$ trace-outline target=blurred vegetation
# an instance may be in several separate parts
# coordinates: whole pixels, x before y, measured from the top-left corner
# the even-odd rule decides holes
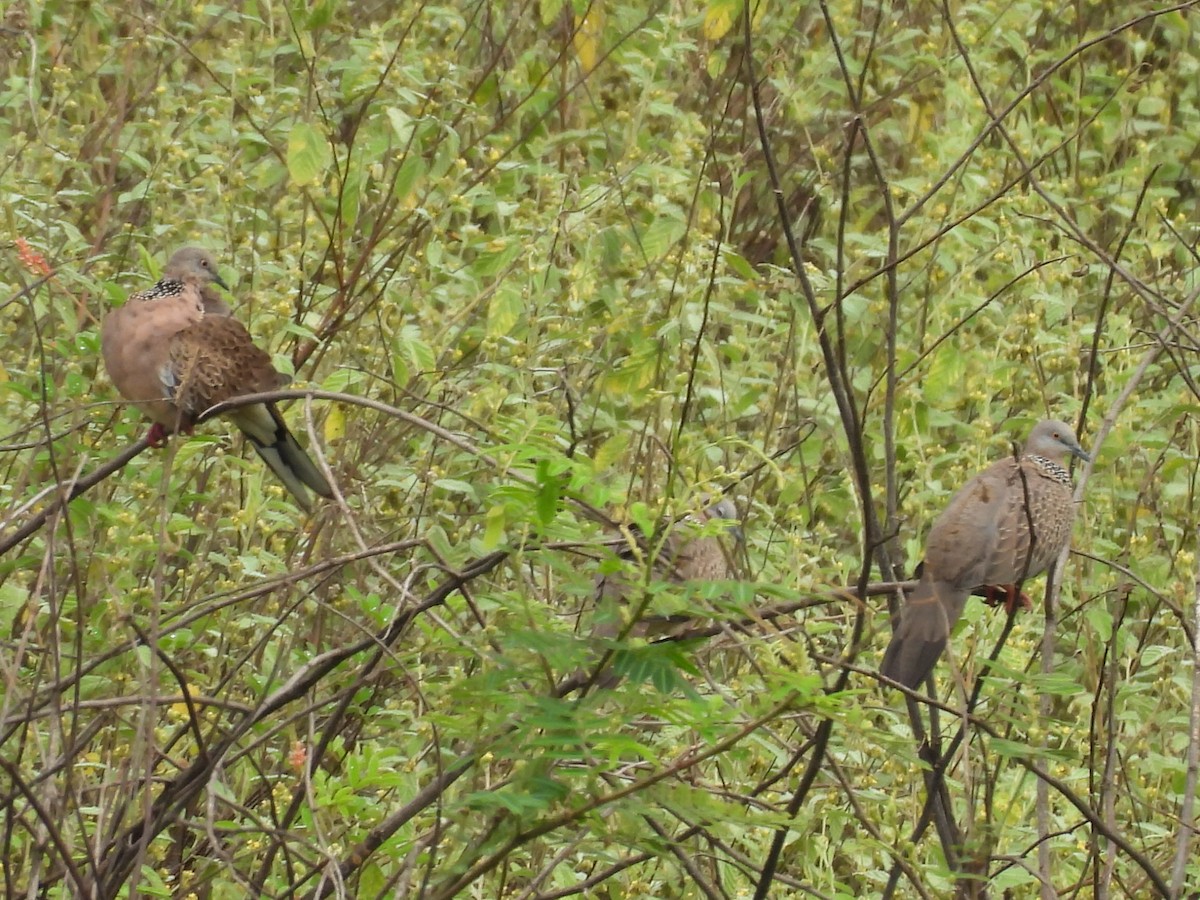
[[[771,896],[1035,896],[1041,878],[1073,897],[1193,896],[1200,886],[1195,820],[1198,411],[1196,323],[1200,68],[1194,5],[1014,2],[760,4],[610,0],[447,4],[10,0],[0,25],[0,295],[6,298],[0,373],[4,514],[0,543],[2,874],[6,896],[748,897],[771,871]],[[1083,444],[1097,452],[1051,621],[1039,601],[1015,622],[973,603],[936,675],[946,701],[929,746],[947,762],[940,829],[914,832],[931,791],[902,698],[873,679],[898,592],[866,587],[906,577],[948,493],[1047,414],[1079,423]],[[99,480],[63,508],[57,499],[135,442],[147,424],[115,395],[99,361],[99,320],[131,291],[152,284],[170,250],[191,242],[216,251],[238,315],[300,388],[327,392],[287,407],[294,430],[330,461],[343,497],[307,518],[219,419]],[[737,499],[747,537],[743,582],[650,588],[649,607],[703,617],[689,640],[590,639],[594,581],[622,533],[692,509],[724,490]],[[562,689],[602,653],[626,676],[615,688]],[[971,688],[998,642],[1003,648],[968,722],[957,670]],[[765,864],[778,827],[789,827],[776,867]]]

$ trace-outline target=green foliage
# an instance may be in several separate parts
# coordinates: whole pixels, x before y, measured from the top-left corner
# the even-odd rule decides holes
[[[1151,869],[1169,879],[1190,782],[1199,435],[1193,307],[1200,70],[1192,13],[1128,4],[752,4],[751,60],[778,184],[771,181],[749,88],[742,0],[649,7],[624,0],[522,4],[166,3],[141,7],[52,1],[10,4],[0,25],[1,293],[9,300],[0,365],[5,552],[0,557],[5,884],[9,894],[227,896],[304,894],[341,871],[355,896],[749,896],[776,828],[790,828],[774,891],[880,897],[898,859],[927,894],[951,893],[958,874],[942,840],[909,840],[926,798],[917,749],[899,698],[846,666],[873,672],[888,631],[882,593],[851,601],[864,570],[886,582],[913,569],[928,526],[948,493],[1047,414],[1084,421],[1085,445],[1114,416],[1085,493],[1043,672],[1041,594],[1007,639],[947,779],[964,860],[982,860],[994,892],[1032,893],[1046,845],[1055,887],[1084,896],[1148,896]],[[117,398],[100,364],[99,323],[132,290],[152,283],[170,250],[193,242],[215,250],[237,314],[295,383],[370,401],[299,400],[284,408],[294,432],[329,461],[344,499],[306,517],[221,421],[133,460],[58,511],[56,498],[134,441],[146,424]],[[732,487],[748,534],[745,584],[668,584],[634,563],[650,613],[698,617],[684,639],[594,636],[596,575],[620,569],[613,545]],[[972,605],[954,638],[954,662],[970,687],[1002,634],[1003,616]],[[784,809],[814,758],[818,773],[794,816]],[[946,661],[937,674],[954,710],[964,706]],[[1179,878],[1197,888],[1194,838]],[[1042,776],[1056,778],[1039,813],[1033,794]],[[942,714],[943,749],[964,718]],[[816,728],[835,723],[822,757]]]

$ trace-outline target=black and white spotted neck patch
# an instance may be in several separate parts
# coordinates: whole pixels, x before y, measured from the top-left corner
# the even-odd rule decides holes
[[[1068,470],[1058,463],[1048,458],[1038,455],[1030,455],[1025,458],[1037,465],[1044,475],[1049,478],[1065,485],[1071,485],[1070,476]]]
[[[178,296],[184,292],[186,285],[183,281],[163,279],[150,288],[136,293],[129,299],[140,301],[147,301]]]

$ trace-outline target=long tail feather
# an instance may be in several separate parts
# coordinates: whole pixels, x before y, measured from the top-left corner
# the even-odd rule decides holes
[[[918,584],[900,615],[880,667],[880,673],[912,689],[916,689],[934,669],[947,644],[950,630],[960,614],[967,595],[965,591],[939,597],[939,586],[945,594],[948,588],[923,578]]]
[[[306,511],[312,508],[305,486],[309,487],[320,496],[328,498],[333,496],[333,491],[327,480],[293,436],[274,404],[256,404],[236,411],[231,417],[234,422],[250,441],[259,455]]]

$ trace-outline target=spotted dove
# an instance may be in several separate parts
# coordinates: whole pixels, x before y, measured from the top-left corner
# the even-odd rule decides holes
[[[649,583],[719,581],[737,577],[730,551],[722,537],[704,525],[713,520],[725,520],[731,523],[724,530],[738,541],[742,540],[741,528],[730,521],[738,518],[733,500],[724,498],[695,514],[689,515],[666,527],[667,531],[653,540],[645,540],[639,533],[637,547],[626,545],[616,555],[627,563],[623,570],[600,575],[597,580],[596,592],[598,617],[591,635],[610,641],[621,636],[632,636],[652,639],[678,635],[697,620],[695,616],[683,614],[673,615],[643,614],[648,596],[641,588]],[[631,582],[629,566],[635,564],[653,552],[648,582],[642,578]],[[595,682],[599,687],[612,687],[620,679],[610,671],[602,674]]]
[[[102,327],[102,351],[106,367],[117,390],[154,422],[149,434],[151,445],[160,446],[167,435],[178,430],[189,434],[198,416],[213,405],[240,395],[275,390],[287,384],[291,378],[276,371],[268,354],[255,346],[247,330],[229,315],[229,306],[212,290],[213,283],[227,289],[210,254],[201,248],[186,247],[173,254],[156,286],[134,294],[106,317]],[[333,496],[330,484],[296,441],[273,402],[238,408],[227,415],[247,437],[258,453],[305,509],[312,508],[305,486],[324,497]]]
[[[956,493],[930,530],[920,579],[901,613],[880,669],[880,673],[913,689],[929,675],[940,656],[970,594],[983,587],[1007,589],[1010,597],[1016,597],[1018,584],[1047,570],[1069,541],[1074,514],[1071,480],[1063,464],[1068,454],[1089,460],[1070,426],[1058,420],[1044,420],[1034,427],[1018,460],[1010,457],[996,462],[973,478]]]

